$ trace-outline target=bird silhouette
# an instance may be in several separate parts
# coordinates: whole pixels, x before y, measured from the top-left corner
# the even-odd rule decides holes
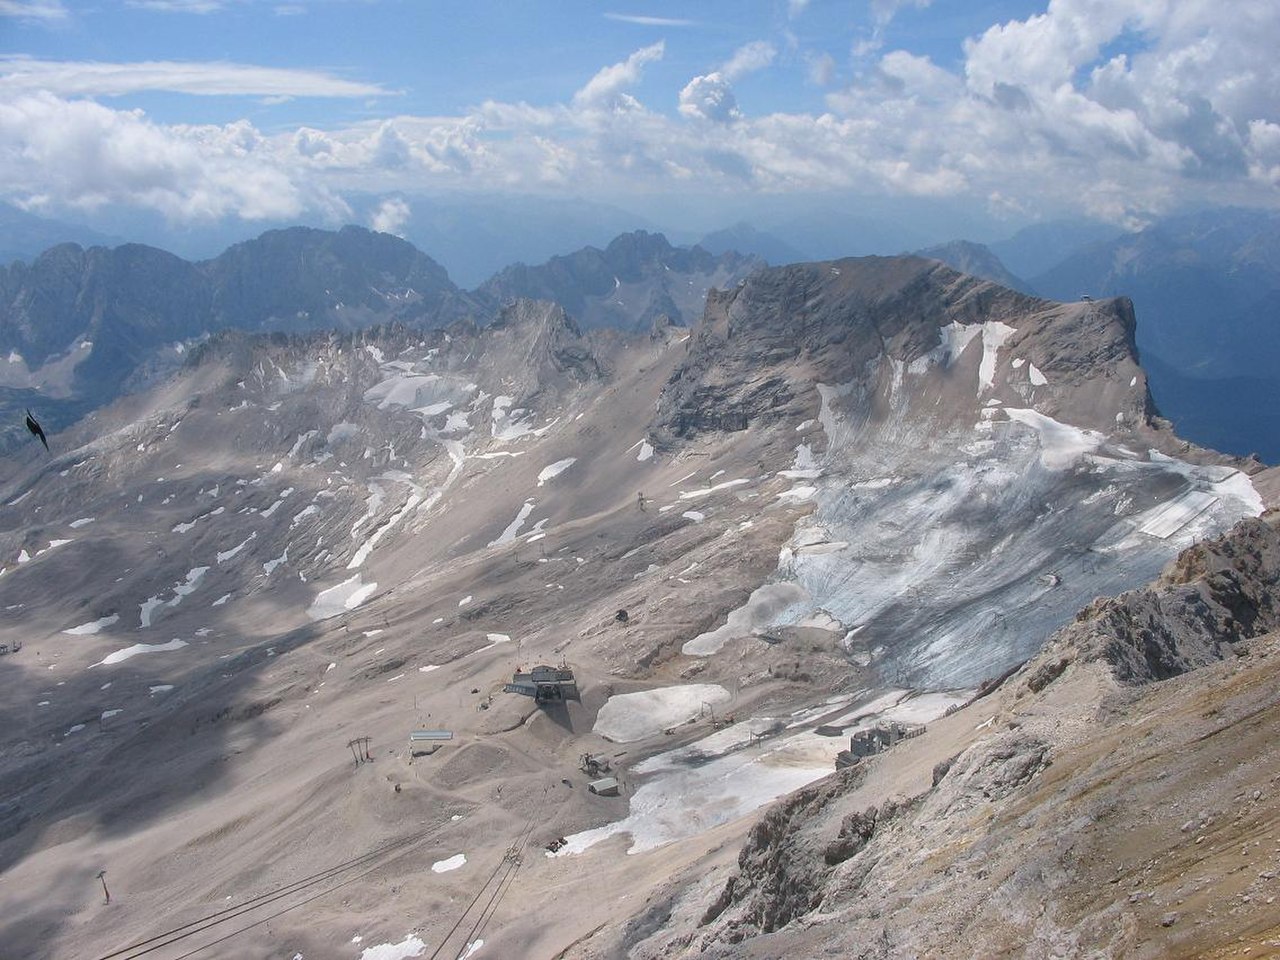
[[[42,428],[32,415],[28,408],[26,411],[26,427],[32,435],[39,438],[47,451],[50,449],[44,432]]]

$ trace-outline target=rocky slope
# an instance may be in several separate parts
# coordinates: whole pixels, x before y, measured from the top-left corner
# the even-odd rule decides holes
[[[1188,545],[1262,510],[1257,488],[1236,464],[1183,444],[1151,415],[1126,302],[1063,305],[1026,297],[917,258],[872,258],[765,270],[713,298],[694,331],[666,324],[642,334],[583,330],[556,304],[516,301],[495,323],[425,330],[394,326],[331,334],[217,334],[189,353],[179,373],[52,436],[53,457],[0,459],[0,643],[23,648],[0,659],[1,942],[24,956],[99,956],[233,905],[245,911],[173,948],[174,955],[228,934],[238,957],[359,956],[367,946],[549,958],[688,932],[661,896],[639,903],[687,868],[707,877],[705,915],[761,807],[827,777],[849,733],[879,718],[933,722],[985,680],[1019,664],[1093,598],[1141,585]],[[584,699],[548,710],[501,691],[517,667],[565,660],[575,668]],[[264,924],[256,897],[367,856],[364,866]],[[965,719],[942,752],[912,767],[904,798],[926,791],[934,765],[959,753],[979,720]],[[757,911],[784,932],[813,905],[779,876],[780,906]],[[616,798],[588,792],[581,754],[606,758],[623,789]],[[448,728],[455,738],[430,757],[412,756],[405,741],[412,728]],[[724,899],[724,925],[749,913],[754,879]],[[1038,696],[1076,695],[1071,665]],[[893,793],[850,799],[842,816],[882,805]],[[795,876],[822,879],[826,838],[822,865],[798,858]],[[868,824],[855,821],[836,851],[855,848]],[[106,867],[114,898],[103,905],[95,874]],[[356,764],[352,742],[369,737],[373,759]]]
[[[734,863],[676,880],[650,898],[648,909],[667,916],[658,930],[645,912],[615,931],[615,946],[584,950],[576,956],[846,957],[1163,957],[1272,956],[1280,942],[1275,901],[1280,892],[1280,841],[1273,829],[1280,806],[1280,575],[1280,512],[1244,522],[1226,536],[1190,547],[1151,586],[1092,604],[999,689],[933,726],[926,734],[790,796],[755,823]]]

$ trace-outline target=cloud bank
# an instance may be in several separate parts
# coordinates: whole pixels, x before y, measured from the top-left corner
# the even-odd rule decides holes
[[[835,191],[972,198],[1004,211],[1072,210],[1130,225],[1177,207],[1186,200],[1270,205],[1280,202],[1280,20],[1272,0],[1238,0],[1228,12],[1205,0],[1053,0],[1044,13],[995,25],[965,42],[957,65],[947,67],[908,49],[878,52],[857,71],[855,81],[827,92],[818,111],[757,113],[734,87],[753,72],[797,69],[831,83],[832,65],[799,49],[783,57],[764,40],[740,47],[727,61],[662,93],[637,95],[647,72],[667,54],[664,42],[653,43],[600,70],[559,104],[489,101],[452,117],[388,116],[327,129],[260,130],[245,120],[221,126],[160,124],[138,111],[113,109],[97,100],[143,89],[271,95],[371,96],[388,93],[381,87],[322,74],[222,64],[68,64],[7,58],[0,70],[0,197],[32,207],[129,203],[177,218],[288,218],[309,210],[342,210],[349,190],[401,196],[428,189],[620,195],[732,192]],[[402,226],[387,207],[387,227]],[[886,3],[885,17],[905,4]]]

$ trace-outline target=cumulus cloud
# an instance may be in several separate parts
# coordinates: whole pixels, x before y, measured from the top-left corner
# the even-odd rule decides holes
[[[732,82],[748,74],[769,66],[776,57],[777,51],[773,45],[764,41],[755,41],[738,48],[722,66],[707,74],[694,77],[681,91],[678,97],[678,112],[686,117],[721,123],[729,123],[742,118],[732,87]]]
[[[318,71],[275,68],[224,62],[195,62],[155,61],[124,63],[43,60],[14,56],[0,56],[0,91],[13,95],[25,92],[46,92],[64,96],[120,96],[146,91],[163,91],[199,95],[247,95],[269,97],[369,97],[389,93],[378,85],[351,81]]]
[[[726,123],[742,118],[730,83],[720,72],[713,72],[707,75],[694,77],[681,91],[678,98],[678,110],[684,116],[695,119],[703,119],[722,123]]]
[[[257,133],[245,122],[221,127],[165,127],[152,123],[137,111],[115,111],[89,101],[65,101],[47,94],[23,96],[0,104],[0,142],[21,146],[19,150],[5,149],[0,169],[0,192],[35,208],[51,202],[85,208],[117,203],[155,209],[176,220],[214,219],[231,214],[245,219],[294,218],[309,206],[302,189],[260,153]]]
[[[402,198],[387,198],[382,201],[378,208],[374,211],[369,220],[370,228],[376,231],[404,237],[403,231],[411,216],[411,210],[409,206]]]

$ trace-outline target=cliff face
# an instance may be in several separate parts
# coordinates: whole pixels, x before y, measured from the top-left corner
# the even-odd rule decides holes
[[[988,400],[1034,405],[1044,413],[1101,431],[1146,427],[1153,410],[1136,354],[1132,305],[1123,299],[1083,304],[1060,304],[1039,300],[953,270],[937,262],[914,257],[870,258],[774,268],[753,274],[738,287],[709,295],[705,316],[690,342],[688,359],[673,376],[659,406],[659,426],[665,438],[785,419],[797,410],[819,406],[815,383],[850,385],[867,397],[891,381],[909,386],[902,393],[915,402],[917,415],[954,421],[975,416]],[[972,344],[979,369],[978,390],[956,388],[957,369]],[[948,400],[944,411],[924,410],[941,396]]]
[[[1228,945],[1261,957],[1280,932],[1273,910],[1280,870],[1271,843],[1254,844],[1280,811],[1280,616],[1280,514],[1274,513],[1185,551],[1151,586],[1090,605],[1037,656],[1000,687],[912,740],[783,800],[756,822],[732,869],[672,884],[665,895],[672,919],[657,935],[635,924],[618,935],[629,956],[763,957],[784,955],[869,957],[1043,955],[1154,957],[1215,956]]]

